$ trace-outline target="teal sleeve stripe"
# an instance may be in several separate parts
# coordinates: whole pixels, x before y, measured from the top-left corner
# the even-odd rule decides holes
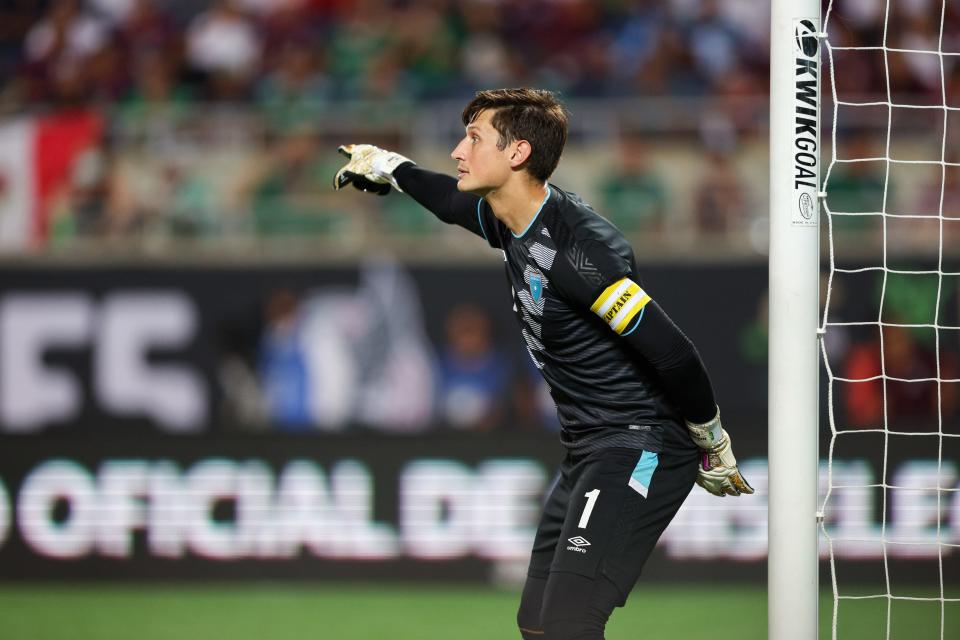
[[[637,316],[635,321],[630,329],[620,335],[623,337],[625,337],[634,331],[638,327],[640,322],[642,319],[646,309],[646,306],[640,310],[640,312]]]
[[[478,200],[477,209],[477,214],[479,226],[485,240],[489,243],[489,239],[485,231],[482,219],[481,207],[483,202],[482,198]]]

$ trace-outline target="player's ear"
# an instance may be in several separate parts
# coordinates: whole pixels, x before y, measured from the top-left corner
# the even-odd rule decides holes
[[[529,142],[525,140],[520,140],[515,143],[515,147],[510,157],[511,167],[514,168],[518,167],[524,163],[530,156],[532,152],[532,148]]]

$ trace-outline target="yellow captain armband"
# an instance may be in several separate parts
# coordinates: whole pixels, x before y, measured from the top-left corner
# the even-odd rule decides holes
[[[591,307],[591,311],[595,313],[605,321],[615,331],[621,335],[630,323],[650,301],[651,297],[631,279],[624,277],[608,287],[601,293]]]

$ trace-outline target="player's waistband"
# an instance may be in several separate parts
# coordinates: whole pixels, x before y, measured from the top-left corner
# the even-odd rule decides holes
[[[639,449],[655,452],[661,452],[663,448],[663,426],[658,424],[638,424],[640,425],[602,426],[574,430],[566,428],[561,428],[560,435],[561,444],[571,453],[579,455],[606,448],[620,448]]]

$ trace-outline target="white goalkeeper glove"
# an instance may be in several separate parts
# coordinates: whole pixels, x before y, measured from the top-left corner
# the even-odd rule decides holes
[[[340,146],[337,150],[349,159],[348,163],[338,171],[334,179],[334,188],[338,190],[349,184],[360,190],[383,195],[389,193],[391,186],[402,192],[392,173],[401,164],[410,160],[406,157],[368,144],[352,144]]]
[[[722,427],[718,410],[716,417],[707,423],[701,424],[686,423],[692,439],[701,451],[701,461],[696,483],[710,493],[721,497],[728,495],[754,494],[754,490],[739,472],[736,459],[733,454],[730,437]]]

